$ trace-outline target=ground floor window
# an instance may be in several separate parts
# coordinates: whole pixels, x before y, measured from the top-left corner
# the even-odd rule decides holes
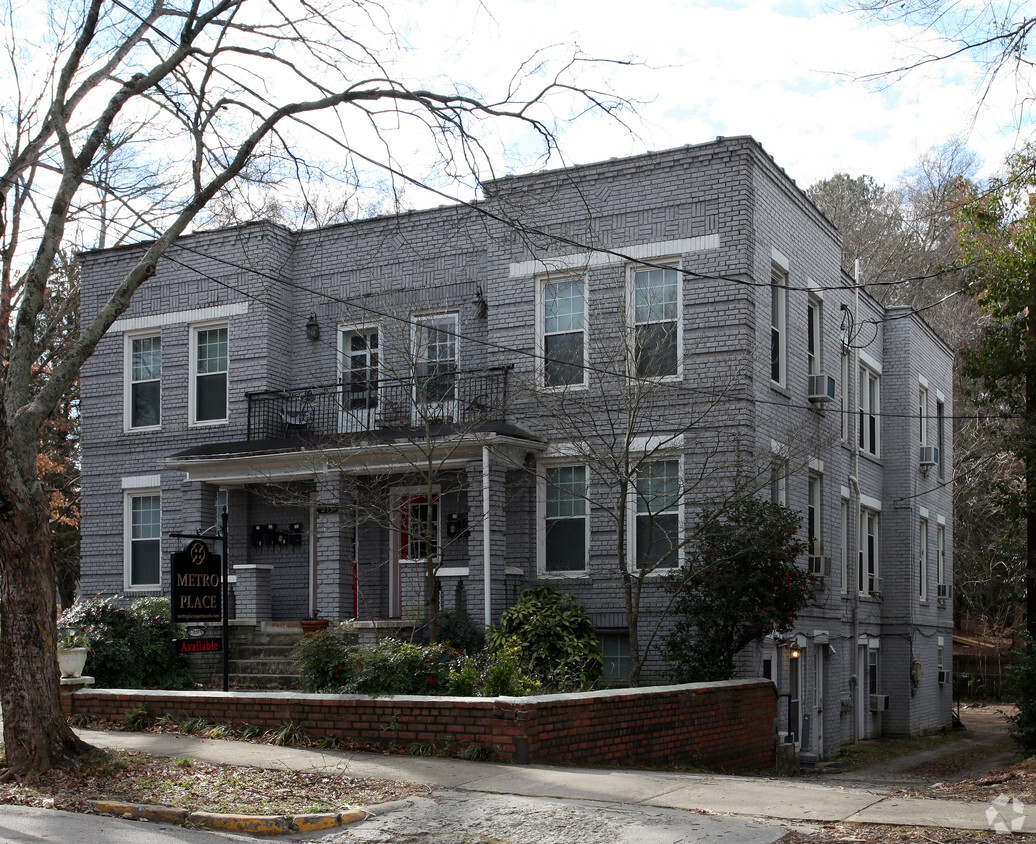
[[[127,538],[125,575],[127,588],[147,588],[160,586],[161,556],[160,552],[161,534],[161,495],[157,492],[130,493],[126,500]]]
[[[603,659],[601,679],[612,681],[625,681],[629,680],[631,662],[628,632],[601,632],[599,637]]]

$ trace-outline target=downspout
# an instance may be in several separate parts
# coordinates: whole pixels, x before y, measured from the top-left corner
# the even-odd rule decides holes
[[[852,695],[853,729],[854,743],[862,740],[860,722],[863,717],[856,711],[862,699],[860,685],[864,680],[859,669],[859,613],[860,591],[858,585],[861,575],[861,491],[859,482],[860,452],[859,442],[860,432],[851,424],[848,428],[852,438],[852,470],[848,479],[851,491],[855,497],[854,519],[856,523],[854,556],[857,584],[849,584],[852,606],[853,636],[851,650],[851,676],[856,676],[856,685]],[[850,404],[853,409],[851,418],[858,425],[863,425],[860,417],[859,348],[850,334],[850,342],[853,349],[852,367],[849,374],[851,383],[856,378],[856,390],[849,390]],[[854,265],[854,309],[853,328],[859,325],[860,295],[860,265],[858,257]]]
[[[484,444],[482,450],[482,508],[483,530],[483,563],[484,597],[484,625],[487,630],[492,624],[491,606],[491,555],[490,504],[490,448],[488,444]]]

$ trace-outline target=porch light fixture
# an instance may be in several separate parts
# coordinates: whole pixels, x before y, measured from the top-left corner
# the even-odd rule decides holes
[[[309,340],[316,341],[320,339],[320,327],[316,317],[315,312],[312,312],[305,326],[306,335]]]
[[[796,659],[800,658],[800,650],[796,647],[791,650],[790,654],[791,658]]]

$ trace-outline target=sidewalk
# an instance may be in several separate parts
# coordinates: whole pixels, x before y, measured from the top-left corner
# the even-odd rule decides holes
[[[495,763],[296,748],[159,733],[136,733],[76,730],[84,740],[96,746],[173,757],[183,756],[206,762],[409,781],[440,789],[605,802],[677,809],[698,809],[714,814],[793,821],[865,823],[941,827],[968,830],[989,830],[988,803],[892,797],[860,788],[848,788],[800,778],[778,779],[623,770],[506,765]],[[1036,817],[1025,817],[1019,832],[1036,832]]]

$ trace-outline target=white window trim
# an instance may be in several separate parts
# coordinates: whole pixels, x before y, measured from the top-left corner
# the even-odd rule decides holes
[[[771,385],[781,388],[786,388],[788,384],[788,298],[789,272],[787,266],[774,261],[771,267],[769,288],[770,302],[769,331],[766,335],[770,341],[767,346],[769,352],[766,356]],[[779,378],[773,380],[772,333],[776,330],[778,334],[778,356]],[[774,325],[774,307],[775,303],[777,321]],[[781,283],[776,283],[779,276]],[[772,300],[776,295],[777,301]]]
[[[918,573],[919,577],[918,592],[920,603],[928,603],[928,589],[927,585],[929,560],[928,547],[928,529],[929,523],[927,517],[921,517],[918,521]]]
[[[823,303],[821,297],[811,290],[807,298],[807,333],[809,330],[808,311],[812,310],[814,314],[812,337],[807,336],[807,373],[811,375],[821,374],[826,371],[824,365],[823,332]],[[814,347],[813,360],[813,371],[809,373],[809,355],[808,348],[811,338]]]
[[[189,428],[197,428],[227,425],[230,417],[230,379],[231,339],[228,320],[218,320],[214,321],[191,324],[190,331],[189,366],[188,411]],[[225,418],[219,419],[198,421],[196,417],[197,409],[197,368],[198,362],[197,341],[199,332],[222,328],[227,329],[226,410]]]
[[[815,533],[813,537],[807,536],[807,555],[822,556],[826,553],[824,538],[823,473],[811,470],[807,477],[807,515],[806,524],[808,533],[809,492],[815,493],[812,508],[814,512]],[[810,540],[815,539],[815,546]]]
[[[857,576],[857,589],[861,595],[871,595],[877,590],[871,587],[881,582],[881,512],[868,507],[861,499],[861,505],[858,511],[859,554],[857,562],[859,569]],[[874,563],[873,574],[868,570],[866,519],[868,514],[874,516],[875,531],[874,536]]]
[[[661,261],[658,266],[650,266],[631,264],[627,267],[626,287],[627,327],[629,342],[628,366],[631,375],[653,382],[677,382],[683,379],[684,366],[683,311],[684,305],[682,264],[678,261]],[[650,271],[656,269],[674,269],[677,275],[677,298],[675,323],[676,327],[676,374],[661,376],[637,376],[636,347],[636,333],[637,325],[635,309],[635,279],[638,271]]]
[[[585,542],[585,556],[583,569],[574,571],[548,571],[546,567],[546,492],[547,486],[546,473],[547,469],[563,466],[583,466],[585,470],[585,483],[588,491],[591,483],[591,470],[583,461],[561,460],[559,461],[541,462],[538,468],[536,480],[536,518],[537,570],[539,578],[548,579],[565,579],[586,577],[589,573],[590,545],[591,538],[590,523],[591,510],[589,497],[584,497],[585,507],[584,520]]]
[[[841,590],[843,594],[848,595],[850,591],[849,577],[849,549],[850,545],[849,538],[849,504],[848,495],[842,495],[840,505],[841,532],[840,543],[840,560]]]
[[[649,577],[663,575],[676,569],[683,568],[685,563],[685,492],[684,461],[682,453],[659,451],[638,459],[638,467],[648,463],[670,460],[676,460],[678,464],[679,491],[677,508],[678,524],[678,546],[676,566],[660,566],[648,573]],[[635,485],[631,483],[627,494],[626,541],[626,567],[631,572],[637,572],[636,560],[637,542],[636,528],[638,515],[637,508],[637,491]]]
[[[537,386],[546,392],[562,392],[572,389],[585,390],[588,385],[588,358],[589,346],[588,339],[589,311],[588,307],[589,277],[587,273],[576,274],[548,274],[537,277],[535,289],[536,297],[536,350]],[[560,385],[547,385],[545,381],[546,349],[545,308],[546,299],[545,288],[549,284],[578,281],[583,281],[583,351],[582,380],[576,383]]]
[[[348,335],[356,333],[368,333],[377,330],[379,337],[379,352],[382,332],[380,324],[372,322],[365,322],[361,323],[342,323],[337,326],[337,379],[340,384],[346,373],[344,364],[346,355],[351,351],[344,346],[344,338]]]
[[[918,399],[919,421],[918,423],[919,443],[922,447],[928,444],[928,424],[929,420],[928,407],[928,388],[926,382],[922,381],[919,385],[918,390]]]
[[[402,563],[426,563],[426,557],[405,557],[401,555],[403,534],[401,521],[403,501],[407,502],[416,497],[429,496],[429,490],[428,486],[417,486],[393,487],[390,493],[390,499],[392,506],[393,517],[394,547],[393,552],[396,559]],[[442,539],[442,525],[443,521],[442,500],[440,487],[437,483],[431,487],[431,497],[436,505],[436,545],[437,553],[433,560],[441,563],[443,546]]]
[[[153,487],[137,487],[124,489],[123,502],[123,558],[124,592],[154,591],[161,588],[162,564],[163,555],[161,543],[162,539],[161,522],[162,515],[161,490],[157,485]],[[158,540],[159,544],[159,578],[157,582],[152,584],[133,584],[131,579],[132,571],[132,499],[151,496],[159,496],[159,503],[160,527]]]
[[[881,373],[864,363],[861,355],[861,364],[857,374],[858,380],[858,406],[857,421],[862,426],[856,435],[863,438],[863,443],[860,447],[860,454],[876,459],[881,459],[882,429],[881,419],[882,399],[882,392]],[[873,443],[867,429],[870,417],[875,417]],[[874,392],[877,408],[872,407],[869,386],[872,382],[875,386]]]
[[[132,349],[134,340],[157,337],[161,341],[161,332],[152,329],[124,333],[124,349],[123,410],[124,432],[145,432],[161,430],[163,389],[163,379],[161,375],[157,378],[159,385],[159,424],[147,426],[132,426],[132,368],[133,360]]]
[[[945,523],[940,516],[937,520],[936,537],[937,573],[936,571],[937,585],[945,585],[946,581],[945,550],[946,546],[945,538],[946,534]]]

